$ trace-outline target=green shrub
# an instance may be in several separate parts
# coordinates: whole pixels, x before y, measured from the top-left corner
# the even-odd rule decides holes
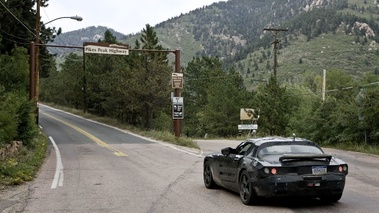
[[[15,106],[12,103],[13,99],[9,95],[5,95],[5,94],[1,92],[5,90],[0,90],[0,145],[6,144],[12,141],[17,135],[17,117],[15,112],[13,108]]]
[[[31,181],[36,175],[45,158],[46,151],[48,146],[48,140],[44,134],[39,134],[29,142],[34,145],[28,147],[24,146],[14,155],[5,159],[0,159],[0,189],[7,185],[15,185],[23,183],[26,181]]]
[[[14,115],[10,114],[7,112],[2,110],[1,106],[0,109],[0,147],[4,144],[9,143],[12,139],[16,137],[17,133],[17,123],[15,117],[14,119]]]
[[[23,100],[19,108],[17,113],[18,115],[18,133],[17,140],[22,141],[25,146],[32,145],[31,140],[37,135],[38,131],[36,123],[35,110],[35,108],[30,101]]]
[[[22,143],[27,146],[33,138],[37,135],[38,129],[34,115],[35,111],[35,107],[33,105],[28,99],[26,94],[21,92],[12,92],[0,94],[0,145],[7,144],[15,140],[24,142]]]

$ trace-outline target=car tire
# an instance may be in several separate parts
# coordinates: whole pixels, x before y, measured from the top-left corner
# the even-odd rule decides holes
[[[338,202],[341,198],[342,197],[342,193],[338,194],[328,195],[321,196],[319,197],[322,202],[330,203],[334,203]]]
[[[214,181],[212,173],[211,168],[209,161],[206,161],[204,164],[203,176],[205,187],[209,189],[213,189],[216,188],[217,185],[216,184]]]
[[[257,197],[255,192],[253,189],[252,182],[251,184],[250,178],[246,170],[242,172],[239,178],[239,192],[242,203],[243,203],[246,205],[250,205],[256,202],[257,201]]]

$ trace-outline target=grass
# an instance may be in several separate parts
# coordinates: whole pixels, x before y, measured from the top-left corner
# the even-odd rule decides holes
[[[342,150],[359,152],[364,153],[376,155],[379,155],[379,146],[377,145],[361,144],[351,143],[347,143],[349,144],[343,143],[345,144],[329,145],[328,145],[324,147],[334,148]]]
[[[48,145],[48,141],[45,135],[41,133],[34,139],[31,145],[27,147],[23,146],[16,154],[5,159],[0,159],[0,190],[5,188],[10,185],[18,185],[24,183],[24,182],[33,180],[36,176],[37,173],[45,158],[46,152]]]
[[[362,143],[357,143],[351,142],[349,143],[330,144],[324,143],[320,143],[319,145],[323,147],[330,148],[338,149],[342,150],[351,151],[369,154],[375,155],[379,155],[379,145],[375,145]],[[242,142],[244,139],[255,137],[255,136],[242,135],[235,138],[229,138],[232,140],[238,140]],[[219,140],[223,140],[225,138],[223,138]],[[214,139],[218,139],[216,138],[211,138]]]

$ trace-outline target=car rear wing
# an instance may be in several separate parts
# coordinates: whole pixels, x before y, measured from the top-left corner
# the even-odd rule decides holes
[[[319,160],[324,159],[330,162],[332,155],[324,154],[289,154],[285,154],[279,158],[279,161],[282,162],[287,161],[298,160],[302,161],[303,160]]]

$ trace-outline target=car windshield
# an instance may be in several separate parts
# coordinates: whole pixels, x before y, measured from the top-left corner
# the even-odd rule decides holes
[[[284,145],[276,145],[265,147],[259,150],[258,156],[262,157],[268,155],[274,155],[293,154],[323,154],[322,149],[321,151],[318,147],[306,145],[290,144],[286,144]]]

